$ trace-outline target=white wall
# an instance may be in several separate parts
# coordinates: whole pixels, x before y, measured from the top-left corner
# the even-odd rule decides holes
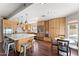
[[[79,15],[78,11],[76,12],[71,14],[66,17],[66,37],[68,37],[67,33],[68,34],[67,32],[68,30],[67,24],[68,26],[68,22],[75,21],[75,20],[79,20]]]
[[[74,13],[67,16],[66,18],[68,21],[76,19],[78,20],[79,19],[79,15],[78,11]]]

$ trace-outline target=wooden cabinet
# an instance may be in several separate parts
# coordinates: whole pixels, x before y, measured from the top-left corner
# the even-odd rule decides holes
[[[52,38],[54,38],[60,35],[65,35],[65,30],[66,22],[66,18],[64,17],[60,17],[62,18],[57,18],[46,21],[44,21],[38,22],[38,27],[37,25],[38,30],[38,34],[41,34],[37,37],[39,37],[43,36],[41,37],[45,37],[45,35],[47,30],[48,34],[50,34]],[[47,42],[47,40],[50,41],[50,40],[46,38],[45,38],[43,39],[45,40],[46,39]]]
[[[17,26],[17,21],[9,20],[4,19],[3,22],[3,29],[6,28],[10,27],[11,28],[12,28],[15,32],[17,28],[20,27],[24,30],[31,30],[32,28],[31,24],[18,24]]]
[[[45,21],[45,31],[49,31],[49,21]]]
[[[41,21],[37,23],[37,39],[39,40],[43,40],[45,35],[44,36],[45,26],[45,22],[43,21]]]
[[[65,19],[61,19],[60,22],[60,35],[65,35],[65,31],[66,25],[66,20]]]
[[[39,23],[38,21],[37,28],[39,33],[44,33],[45,29],[45,22],[44,21],[40,21]]]
[[[3,28],[7,27],[11,27],[11,22],[7,20],[3,20]]]
[[[4,18],[3,23],[3,29],[6,28],[10,27],[13,28],[14,32],[17,27],[17,22],[12,20],[5,20]]]
[[[50,34],[53,38],[60,35],[65,35],[65,28],[66,24],[66,20],[63,16],[63,18],[58,18],[50,20],[49,21],[49,32]]]
[[[55,21],[57,20],[49,20],[49,34],[52,36],[54,36],[55,32]]]
[[[45,36],[46,32],[50,31],[49,30],[49,21],[40,21],[39,23],[38,21],[37,27],[38,31],[38,35],[36,36],[38,36],[40,40],[44,40],[44,38],[46,35]]]

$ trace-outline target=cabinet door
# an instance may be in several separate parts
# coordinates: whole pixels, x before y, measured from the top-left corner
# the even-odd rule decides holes
[[[60,20],[60,35],[65,35],[65,30],[66,22],[65,18],[61,19]]]
[[[11,27],[11,22],[8,20],[3,20],[3,25],[4,29],[6,27]]]
[[[52,19],[53,20],[49,20],[49,33],[51,36],[52,38],[54,35],[54,29],[55,31],[54,26],[54,20]]]
[[[49,20],[49,32],[53,38],[60,35],[65,35],[65,28],[66,22],[65,18],[57,18],[55,19]]]
[[[54,29],[55,29],[54,32],[54,36],[58,36],[60,33],[60,24],[59,19],[55,19],[54,26],[55,26]]]
[[[49,21],[45,21],[45,30],[48,31],[49,31]]]

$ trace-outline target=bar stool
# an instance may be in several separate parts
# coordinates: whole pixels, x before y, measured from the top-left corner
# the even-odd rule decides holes
[[[5,55],[6,53],[7,55],[8,56],[10,48],[11,46],[15,51],[15,42],[10,40],[7,38],[4,40],[3,46],[5,51]]]
[[[20,51],[21,51],[22,46],[23,48],[24,56],[26,56],[26,50],[31,48],[32,47],[34,42],[32,42],[34,41],[30,39],[27,43],[25,43],[21,44]],[[20,54],[21,54],[21,53],[20,52]]]
[[[7,45],[6,48],[6,53],[8,57],[9,51],[11,46],[13,46],[13,50],[15,50],[15,43],[14,42],[10,42],[5,45]]]
[[[30,44],[26,43],[28,44],[22,44],[21,47],[23,47],[24,56],[26,56],[26,50],[29,49]]]

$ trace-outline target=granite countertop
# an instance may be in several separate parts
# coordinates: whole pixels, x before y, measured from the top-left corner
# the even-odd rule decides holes
[[[7,37],[14,40],[18,40],[24,38],[30,38],[36,36],[35,34],[13,34],[11,35],[6,35]]]

